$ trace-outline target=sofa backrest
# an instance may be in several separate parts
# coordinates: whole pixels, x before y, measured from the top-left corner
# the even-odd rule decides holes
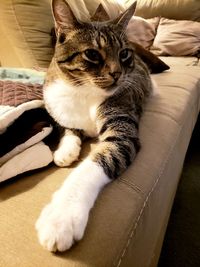
[[[53,26],[53,21],[50,4],[51,0],[0,0],[0,65],[8,67],[48,67],[53,54],[53,51],[51,43],[51,37],[50,33]],[[187,19],[200,21],[200,0],[137,0],[138,4],[137,6],[136,15],[148,18],[157,16],[161,16],[174,19]],[[110,0],[66,0],[71,6],[77,16],[81,16],[87,20],[90,15],[93,14],[100,2],[104,5],[105,9],[110,12],[111,18],[130,5],[130,4],[136,0],[124,0],[124,4],[120,5],[115,3],[119,2],[122,3],[122,1]]]
[[[2,66],[13,67],[47,67],[49,63],[53,53],[50,33],[53,26],[53,20],[50,5],[50,0],[0,0],[0,61]]]
[[[185,20],[189,20],[200,21],[200,1],[198,0],[137,0],[137,5],[136,14],[137,16],[141,16],[145,18],[150,18],[158,16],[161,16],[170,19]],[[129,4],[135,0],[128,0],[127,2],[126,0],[126,5],[131,5]]]

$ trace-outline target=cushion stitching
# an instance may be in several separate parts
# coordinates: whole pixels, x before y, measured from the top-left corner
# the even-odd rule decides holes
[[[122,261],[123,258],[129,246],[130,242],[133,237],[135,233],[135,231],[137,227],[141,217],[143,213],[147,203],[150,197],[159,181],[167,164],[174,149],[176,142],[177,144],[178,136],[179,138],[181,131],[182,133],[183,126],[184,124],[185,126],[186,119],[183,124],[179,131],[176,138],[174,143],[173,144],[165,161],[158,177],[152,187],[147,196],[141,209],[137,219],[136,220],[135,224],[133,225],[133,229],[131,230],[130,235],[125,246],[125,247],[122,252],[117,265],[115,266],[119,267],[121,265]],[[187,118],[188,120],[188,117]]]
[[[123,178],[119,178],[118,181],[126,185],[130,188],[131,188],[137,192],[144,194],[144,193],[141,188],[136,185],[131,183],[127,181]]]
[[[152,113],[158,115],[160,115],[166,117],[174,122],[178,125],[180,125],[180,122],[176,121],[176,119],[171,116],[172,115],[165,113],[167,112],[163,112],[154,110],[147,109],[149,110],[146,110],[146,112],[147,114]]]
[[[20,24],[17,18],[15,7],[13,1],[14,0],[10,0],[12,1],[12,6],[13,12],[16,22],[16,23],[18,27],[18,29],[21,33],[23,37],[25,43],[29,51],[30,55],[32,55],[33,60],[34,60],[36,65],[38,65],[37,60],[35,58],[31,48],[30,47],[27,41],[26,40],[25,36],[22,30],[21,29]]]

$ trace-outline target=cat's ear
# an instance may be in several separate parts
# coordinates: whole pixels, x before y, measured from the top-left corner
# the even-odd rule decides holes
[[[121,14],[117,18],[112,21],[113,24],[117,24],[117,25],[122,27],[124,29],[126,28],[130,20],[134,14],[136,9],[137,1],[135,1],[128,9]]]
[[[108,21],[110,18],[103,6],[104,5],[100,4],[93,15],[92,14],[91,21],[96,21],[100,22],[104,21]]]
[[[55,22],[56,26],[56,28],[60,27],[63,28],[67,28],[72,29],[76,28],[79,24],[79,23],[75,16],[70,7],[65,1],[66,0],[52,0],[52,9]]]

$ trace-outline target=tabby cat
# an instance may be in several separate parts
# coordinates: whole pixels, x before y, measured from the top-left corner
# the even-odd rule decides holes
[[[81,22],[77,20],[68,4],[63,0],[53,0],[52,7],[55,23],[57,39],[54,56],[49,68],[44,88],[44,99],[46,108],[55,121],[65,129],[57,149],[54,154],[54,162],[59,166],[68,166],[79,158],[81,147],[81,133],[90,137],[98,137],[98,144],[90,153],[67,178],[62,186],[53,196],[52,200],[43,210],[36,224],[40,243],[50,251],[64,251],[70,248],[74,242],[82,238],[87,224],[89,213],[99,193],[105,185],[118,177],[133,161],[140,147],[138,135],[138,125],[145,100],[152,92],[152,83],[147,67],[136,54],[133,47],[128,41],[125,33],[127,25],[135,10],[136,3],[132,4],[127,10],[114,20],[101,22]]]

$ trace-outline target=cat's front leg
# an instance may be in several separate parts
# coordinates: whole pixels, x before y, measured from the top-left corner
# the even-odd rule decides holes
[[[124,115],[115,119],[107,119],[101,129],[100,134],[100,141],[96,148],[90,153],[89,157],[80,164],[67,178],[63,185],[54,195],[51,202],[43,210],[36,224],[39,240],[42,246],[51,251],[63,251],[69,249],[75,241],[80,240],[83,236],[87,224],[89,213],[101,189],[113,179],[118,177],[132,162],[139,148],[139,143],[137,127],[137,122],[132,118]]]
[[[71,165],[74,161],[78,160],[81,148],[81,140],[79,136],[77,135],[75,130],[73,131],[74,130],[65,129],[64,133],[60,140],[58,147],[55,151],[53,157],[54,155],[54,163],[58,166],[63,167]]]
[[[90,159],[86,159],[69,175],[64,183],[58,191],[53,196],[51,201],[43,210],[36,224],[36,228],[38,233],[38,237],[41,245],[50,251],[64,251],[70,248],[74,242],[80,240],[83,236],[87,224],[89,212],[93,206],[98,194],[105,184],[111,181],[105,173],[102,167],[97,163]]]

